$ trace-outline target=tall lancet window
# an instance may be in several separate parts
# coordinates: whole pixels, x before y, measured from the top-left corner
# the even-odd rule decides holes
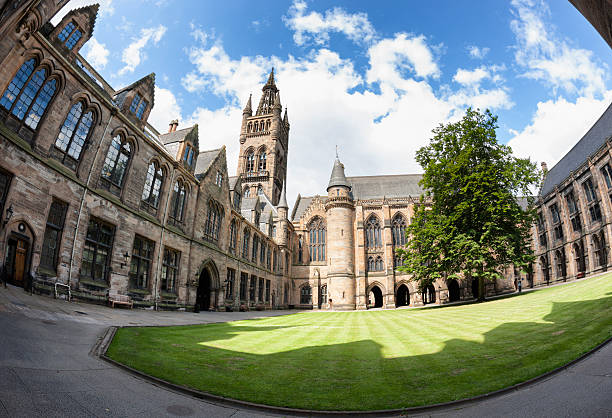
[[[326,227],[323,219],[319,217],[315,217],[308,226],[309,236],[309,249],[310,261],[325,261],[326,257],[325,253],[326,237]]]
[[[371,249],[382,248],[382,234],[381,232],[380,221],[374,214],[367,219],[365,228],[366,230],[366,248]]]

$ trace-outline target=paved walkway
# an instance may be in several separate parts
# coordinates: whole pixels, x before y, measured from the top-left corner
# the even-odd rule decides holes
[[[292,311],[217,313],[157,312],[141,310],[110,309],[102,306],[67,302],[39,296],[30,296],[21,289],[9,286],[8,290],[0,287],[0,417],[36,416],[55,417],[100,417],[104,416],[121,417],[193,416],[236,417],[263,416],[259,412],[223,406],[199,400],[159,387],[112,366],[89,353],[109,325],[168,325],[216,322],[288,314]],[[612,417],[612,344],[608,344],[592,356],[547,380],[501,396],[459,407],[430,411],[422,416],[531,416],[546,417],[576,416]]]

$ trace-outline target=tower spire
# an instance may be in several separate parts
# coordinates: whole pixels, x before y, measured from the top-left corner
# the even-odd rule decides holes
[[[287,208],[288,210],[288,205],[286,197],[286,181],[283,181],[283,183],[280,200],[278,206],[278,208]]]
[[[246,105],[243,111],[243,114],[248,114],[250,117],[252,114],[252,94],[249,94],[249,97]]]
[[[266,83],[262,89],[262,95],[257,110],[256,115],[262,115],[271,114],[275,105],[276,98],[278,91],[278,89],[275,84],[274,70],[273,67]]]

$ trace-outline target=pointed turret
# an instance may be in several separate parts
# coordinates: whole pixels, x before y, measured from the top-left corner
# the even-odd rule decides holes
[[[286,183],[284,180],[283,183],[280,200],[278,206],[276,207],[280,208],[284,208],[288,209],[288,205],[286,197]]]
[[[287,109],[285,106],[285,110],[283,118],[283,123],[286,125],[284,126],[289,126],[288,116]]]
[[[350,190],[351,188],[346,178],[344,170],[344,165],[339,161],[338,157],[336,157],[330,178],[329,185],[328,183],[327,192],[331,188],[340,186],[345,187]]]
[[[275,84],[274,74],[274,70],[273,68],[265,85],[263,86],[262,90],[262,94],[256,114],[257,115],[262,115],[271,114],[273,110],[275,104],[275,100],[278,90]]]
[[[252,115],[252,94],[250,94],[246,105],[244,109],[243,110],[243,115],[253,116]]]

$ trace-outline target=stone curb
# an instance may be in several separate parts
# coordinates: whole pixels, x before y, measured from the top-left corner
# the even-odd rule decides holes
[[[107,362],[136,376],[144,379],[155,385],[216,404],[222,406],[283,415],[289,414],[297,416],[322,416],[351,417],[360,416],[364,417],[405,415],[426,412],[433,412],[438,410],[467,405],[515,391],[548,379],[553,376],[588,357],[612,341],[612,336],[582,355],[566,364],[541,375],[517,384],[491,392],[464,399],[442,403],[398,409],[366,411],[337,411],[311,410],[272,406],[228,398],[178,385],[150,375],[109,358],[106,353],[116,333],[119,328],[131,328],[140,326],[110,326],[98,340],[90,352]]]

